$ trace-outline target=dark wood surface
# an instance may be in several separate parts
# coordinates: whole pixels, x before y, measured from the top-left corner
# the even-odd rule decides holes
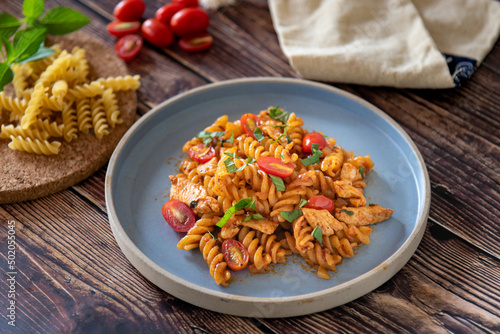
[[[339,84],[333,85],[362,97],[383,110],[400,124],[415,142],[424,157],[431,179],[432,199],[428,226],[421,244],[406,266],[390,280],[374,291],[348,304],[313,315],[281,319],[259,319],[230,316],[209,311],[190,305],[160,290],[140,275],[128,261],[118,247],[109,226],[104,199],[105,168],[78,185],[51,196],[28,202],[0,206],[0,271],[7,279],[7,221],[16,221],[17,255],[17,307],[16,332],[136,333],[141,332],[190,333],[325,333],[372,332],[395,333],[492,333],[500,331],[500,202],[498,165],[500,158],[500,46],[498,41],[470,81],[460,88],[444,90],[410,90]],[[162,101],[179,93],[212,82],[250,76],[297,76],[280,49],[265,0],[238,1],[237,5],[210,12],[211,22],[209,29],[216,42],[208,52],[187,54],[175,46],[162,50],[148,46],[128,65],[131,74],[141,74],[142,87],[138,90],[139,102],[138,114],[142,115]],[[46,0],[46,8],[64,4],[85,13],[93,20],[84,30],[112,47],[116,39],[106,34],[105,27],[112,18],[112,10],[117,1],[105,0],[82,0],[76,1]],[[13,327],[7,325],[7,284],[0,282],[0,332],[11,332]],[[22,4],[16,0],[2,0],[0,10],[20,17]],[[144,17],[152,17],[156,9],[166,2],[150,0]]]

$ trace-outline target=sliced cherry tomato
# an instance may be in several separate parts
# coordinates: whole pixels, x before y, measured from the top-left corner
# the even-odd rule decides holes
[[[125,0],[118,3],[115,7],[113,13],[116,18],[120,21],[124,21],[128,22],[131,21],[135,21],[141,18],[144,13],[146,6],[142,0]]]
[[[189,7],[181,10],[174,14],[170,22],[170,25],[175,35],[181,37],[200,33],[205,32],[209,25],[209,17],[207,13],[201,8],[197,8]]]
[[[328,212],[333,212],[334,208],[335,208],[334,201],[331,199],[322,195],[315,195],[310,198],[308,202],[304,207],[318,210],[322,210],[324,209],[330,211]]]
[[[115,51],[116,55],[125,61],[129,61],[137,55],[142,47],[143,43],[143,40],[141,36],[136,34],[132,34],[121,37],[118,41],[115,46]]]
[[[260,157],[257,161],[259,168],[265,172],[272,175],[284,178],[289,176],[293,173],[294,169],[294,165],[291,163],[284,163],[281,159],[273,157]]]
[[[117,21],[113,21],[107,25],[107,29],[108,33],[114,36],[119,37],[138,32],[140,28],[140,24],[141,25],[139,21],[127,22]]]
[[[168,25],[170,24],[170,21],[173,15],[182,9],[188,7],[182,3],[178,2],[174,2],[176,3],[171,3],[159,8],[156,12],[155,14],[155,18],[160,21]]]
[[[184,5],[186,7],[197,7],[198,5],[198,0],[172,0],[173,3],[180,3]]]
[[[243,269],[247,266],[249,259],[249,254],[247,250],[242,243],[236,240],[232,239],[226,239],[222,244],[222,250],[225,261],[231,269],[236,271]]]
[[[163,48],[169,46],[173,41],[173,35],[169,27],[164,23],[156,19],[147,19],[142,25],[141,30],[142,34],[147,41],[156,46]]]
[[[178,200],[172,199],[163,205],[162,210],[162,214],[167,223],[177,232],[186,232],[193,227],[196,221],[195,215],[188,205]]]
[[[246,113],[241,116],[240,121],[242,127],[246,134],[250,136],[255,139],[256,139],[255,135],[254,134],[255,129],[260,125],[260,121],[258,117],[254,114],[250,113]]]
[[[315,132],[310,132],[312,133],[305,134],[307,135],[303,138],[302,147],[303,152],[308,153],[312,152],[312,144],[318,144],[319,151],[327,145],[327,143],[323,135],[319,133]]]
[[[179,46],[185,51],[192,52],[201,51],[207,49],[212,45],[213,41],[212,36],[207,33],[203,33],[201,34],[194,35],[182,37],[179,41]]]
[[[215,149],[211,146],[207,147],[203,144],[198,144],[193,146],[188,150],[188,154],[191,158],[200,163],[204,163],[208,161],[214,157],[215,155]]]

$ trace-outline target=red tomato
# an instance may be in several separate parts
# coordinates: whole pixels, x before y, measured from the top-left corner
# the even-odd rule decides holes
[[[169,46],[173,41],[173,36],[171,31],[169,27],[164,23],[156,19],[147,19],[142,25],[141,30],[142,34],[147,41],[156,46],[163,48]]]
[[[293,173],[294,169],[294,165],[291,163],[284,163],[281,159],[273,157],[260,157],[257,161],[259,168],[265,172],[272,175],[284,178],[289,176]]]
[[[329,212],[333,212],[335,206],[333,200],[329,198],[322,195],[315,195],[310,198],[308,202],[304,207],[319,210],[327,209]]]
[[[194,35],[182,37],[179,41],[179,45],[184,51],[193,52],[199,51],[207,49],[212,45],[213,41],[212,36],[207,33],[203,33],[201,34]]]
[[[119,37],[138,32],[140,28],[140,24],[141,25],[139,21],[127,22],[117,21],[113,21],[107,25],[107,29],[108,33],[114,36]]]
[[[255,129],[260,125],[260,121],[258,117],[254,114],[250,113],[247,113],[242,115],[240,119],[240,123],[245,133],[255,139],[256,139],[255,135],[254,134]]]
[[[115,6],[113,14],[120,21],[134,21],[140,19],[144,13],[145,9],[145,3],[141,0],[125,0],[120,2]]]
[[[158,9],[155,14],[155,18],[160,21],[168,25],[170,24],[170,21],[173,15],[179,11],[187,6],[182,3],[170,3]]]
[[[201,8],[197,8],[189,7],[190,8],[185,8],[174,14],[170,22],[170,25],[173,31],[177,36],[181,37],[200,33],[205,32],[209,25],[209,17],[207,13]]]
[[[143,40],[141,36],[136,34],[131,34],[122,37],[118,40],[115,46],[115,51],[116,55],[125,61],[129,61],[137,55],[142,47],[143,43]]]
[[[323,135],[319,133],[315,132],[311,132],[306,135],[303,139],[302,146],[302,150],[307,153],[312,152],[312,144],[318,144],[318,149],[320,150],[324,148],[327,144],[327,143]]]
[[[193,227],[196,221],[195,215],[188,205],[178,200],[171,199],[163,205],[162,210],[162,214],[167,223],[177,232],[186,232]]]
[[[208,161],[214,157],[215,155],[215,149],[211,146],[207,147],[203,144],[198,144],[194,146],[193,146],[188,150],[188,154],[191,158],[200,163],[204,163]]]
[[[172,0],[173,3],[180,3],[184,5],[186,7],[197,7],[198,5],[198,0]]]
[[[249,254],[246,248],[239,241],[232,239],[226,239],[222,245],[222,250],[225,261],[231,269],[236,271],[243,269],[247,266],[249,259]]]

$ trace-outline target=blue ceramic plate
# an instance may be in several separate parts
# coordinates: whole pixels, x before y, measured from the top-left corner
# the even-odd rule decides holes
[[[146,277],[161,288],[179,298],[196,305],[216,311],[243,316],[274,317],[302,315],[327,309],[353,300],[369,292],[390,279],[409,259],[417,248],[424,231],[430,203],[430,191],[428,175],[422,158],[416,147],[405,131],[383,112],[359,98],[330,86],[302,80],[274,78],[254,78],[230,81],[204,86],[169,99],[152,110],[138,121],[123,138],[111,158],[106,179],[106,200],[111,227],[119,245],[132,264]],[[168,200],[170,183],[168,176],[177,173],[178,163],[183,156],[182,145],[221,115],[227,114],[230,120],[237,120],[244,113],[256,113],[272,105],[277,105],[302,117],[308,130],[322,131],[347,150],[357,155],[370,155],[375,164],[365,190],[367,201],[394,209],[394,215],[387,221],[373,227],[370,245],[361,245],[352,259],[344,260],[330,280],[318,279],[299,256],[294,255],[284,264],[275,265],[272,271],[263,275],[252,275],[246,270],[232,273],[233,281],[228,287],[217,286],[211,276],[199,250],[186,251],[177,249],[176,244],[184,234],[175,232],[166,224],[161,214],[162,205]]]

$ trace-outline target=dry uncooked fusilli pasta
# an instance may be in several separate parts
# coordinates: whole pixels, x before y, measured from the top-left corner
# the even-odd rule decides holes
[[[183,149],[190,156],[181,162],[178,175],[171,175],[170,201],[164,206],[175,214],[164,216],[170,225],[176,226],[183,217],[170,207],[189,206],[198,219],[191,219],[192,226],[176,247],[187,251],[199,247],[210,268],[210,274],[217,284],[227,285],[230,274],[229,269],[238,270],[244,268],[248,261],[251,273],[266,273],[275,264],[286,262],[287,256],[293,253],[302,256],[308,264],[317,270],[317,276],[324,279],[330,279],[330,271],[334,271],[343,260],[354,256],[354,249],[360,245],[369,243],[372,229],[365,225],[375,224],[389,218],[394,211],[377,205],[368,205],[364,195],[365,181],[374,164],[368,156],[355,156],[338,145],[334,138],[325,139],[322,132],[309,132],[303,128],[304,123],[302,119],[277,107],[271,107],[256,114],[244,114],[240,120],[230,122],[227,116],[222,116],[192,139],[184,144]],[[219,251],[222,244],[223,255]]]

